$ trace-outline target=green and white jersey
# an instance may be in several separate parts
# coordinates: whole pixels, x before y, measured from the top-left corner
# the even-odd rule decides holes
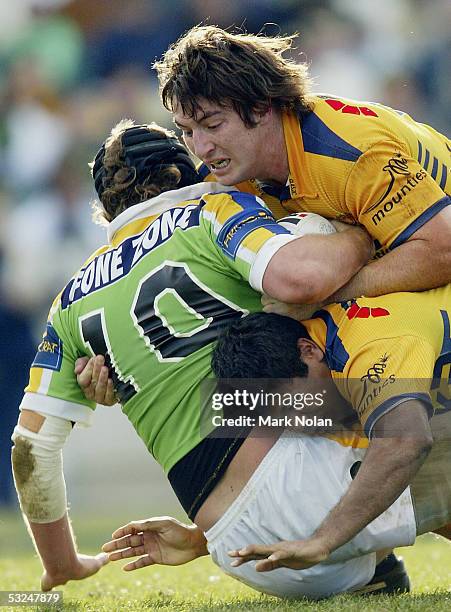
[[[84,398],[74,375],[74,360],[83,355],[105,354],[123,410],[151,453],[166,471],[200,442],[200,382],[212,375],[210,363],[213,344],[223,326],[247,313],[260,310],[260,294],[263,274],[269,261],[278,248],[295,238],[275,222],[271,213],[252,195],[230,190],[218,185],[204,183],[165,193],[127,210],[111,223],[108,229],[109,244],[95,252],[84,264],[56,299],[51,309],[46,331],[31,368],[30,379],[21,407],[86,423],[95,405]]]

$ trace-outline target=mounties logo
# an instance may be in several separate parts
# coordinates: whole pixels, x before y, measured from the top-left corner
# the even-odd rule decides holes
[[[389,184],[385,192],[375,204],[369,208],[367,212],[369,212],[376,208],[380,203],[388,197],[392,190],[394,183],[396,179],[396,175],[402,175],[409,176],[410,172],[408,166],[407,160],[399,154],[389,160],[388,164],[383,167],[383,172],[387,172],[389,175]]]
[[[365,375],[360,378],[362,382],[367,379],[370,382],[377,384],[381,382],[381,376],[384,372],[387,366],[388,358],[387,354],[385,354],[380,357],[378,361],[371,366],[367,371]]]
[[[385,192],[376,203],[371,206],[364,214],[368,214],[380,206],[382,207],[374,213],[372,217],[372,223],[376,226],[385,218],[386,214],[390,213],[395,205],[400,203],[404,197],[414,189],[428,174],[423,170],[417,172],[413,177],[408,167],[408,161],[399,154],[389,160],[388,164],[383,167],[383,171],[389,174],[389,182]],[[401,187],[390,199],[386,199],[392,194],[396,179],[400,175],[409,177],[405,183]]]
[[[368,407],[372,405],[381,393],[384,388],[396,382],[395,374],[391,374],[385,379],[382,378],[388,365],[389,358],[388,354],[384,354],[374,363],[360,379],[360,381],[363,385],[360,399],[357,403],[357,411],[359,415],[364,414]]]

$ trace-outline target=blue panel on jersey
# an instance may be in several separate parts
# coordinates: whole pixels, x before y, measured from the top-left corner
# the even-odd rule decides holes
[[[438,164],[439,162],[437,157],[434,157],[433,162],[432,170],[431,171],[431,175],[434,180],[436,179],[438,172]]]
[[[377,420],[392,410],[405,401],[416,400],[421,401],[426,408],[428,413],[428,418],[432,418],[434,411],[430,396],[422,391],[417,393],[413,392],[411,393],[400,394],[388,399],[378,406],[369,416],[365,424],[364,429],[366,436],[370,439],[372,435],[372,431]]]
[[[263,182],[259,182],[260,188],[267,194],[273,197],[277,198],[281,201],[289,200],[291,197],[290,188],[286,185],[281,185],[279,186]]]
[[[276,222],[271,212],[259,204],[252,195],[240,192],[230,192],[229,194],[233,200],[243,207],[243,210],[232,216],[224,225],[221,229],[216,239],[217,243],[223,252],[230,258],[235,259],[239,246],[248,234],[261,227],[265,227],[275,234],[290,234],[290,232]]]
[[[348,143],[336,134],[312,112],[302,117],[301,128],[305,152],[311,153],[354,162],[362,155],[362,152]]]
[[[439,185],[442,190],[444,190],[446,185],[447,180],[448,170],[447,166],[444,164],[442,164],[442,172],[440,181]]]
[[[451,205],[451,199],[449,196],[445,196],[427,209],[408,226],[391,244],[389,248],[391,250],[397,247],[407,241],[413,233],[414,233],[430,219],[447,206]]]
[[[319,310],[313,314],[313,318],[319,318],[323,320],[327,327],[326,338],[325,358],[330,369],[338,372],[342,372],[349,358],[349,355],[344,346],[338,334],[338,327],[329,312],[323,310]]]
[[[53,327],[50,323],[47,323],[46,333],[45,333],[41,342],[38,347],[38,350],[31,367],[40,367],[58,371],[60,370],[63,356],[63,344],[61,340]]]
[[[435,389],[439,384],[443,367],[451,362],[451,326],[448,312],[444,310],[440,310],[443,323],[444,332],[443,341],[439,357],[434,365],[433,376],[433,382],[430,388]]]
[[[422,165],[423,147],[423,146],[421,142],[422,141],[418,141],[418,162]]]
[[[197,169],[197,173],[202,180],[206,180],[205,179],[209,174],[211,174],[210,170],[206,164],[202,163]]]
[[[265,210],[272,216],[271,212],[261,200],[259,201],[257,200],[255,195],[249,193],[236,190],[227,193],[232,199],[235,202],[241,206],[245,210],[258,210],[263,208]]]

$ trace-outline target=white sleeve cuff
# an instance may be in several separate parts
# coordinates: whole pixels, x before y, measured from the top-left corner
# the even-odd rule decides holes
[[[262,286],[264,274],[269,263],[272,258],[280,248],[292,241],[297,239],[300,237],[290,234],[278,234],[267,240],[257,254],[251,267],[249,282],[253,289],[263,294],[263,288]]]
[[[84,405],[48,396],[27,392],[24,396],[19,408],[20,410],[27,409],[36,411],[43,415],[48,415],[58,417],[76,422],[82,425],[89,426],[92,418],[93,410]]]

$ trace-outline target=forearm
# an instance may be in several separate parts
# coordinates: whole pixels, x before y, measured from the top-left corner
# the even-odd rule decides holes
[[[330,553],[350,540],[372,521],[389,507],[407,487],[425,459],[430,448],[427,444],[415,439],[392,438],[386,439],[380,439],[372,440],[364,460],[356,477],[341,500],[330,513],[315,533],[314,537],[324,542]]]
[[[323,300],[349,281],[354,274],[367,262],[372,252],[372,245],[367,233],[358,228],[350,228],[349,230],[328,236],[304,236],[286,245],[279,250],[270,261],[263,277],[263,286],[264,292],[278,300],[290,303],[315,303]]]
[[[451,263],[449,254],[443,250],[438,252],[431,248],[430,242],[417,239],[406,242],[377,260],[370,262],[362,268],[343,286],[328,299],[328,303],[352,299],[363,295],[371,297],[402,291],[421,291],[445,285],[451,282]]]
[[[38,552],[43,564],[45,570],[54,577],[60,575],[66,576],[74,571],[78,563],[78,558],[75,544],[69,520],[66,513],[61,519],[50,523],[34,523],[29,520],[29,525]]]
[[[32,533],[39,554],[43,562],[44,567],[49,573],[70,567],[76,557],[76,551],[66,511],[67,502],[62,464],[62,448],[71,430],[71,422],[57,417],[44,416],[29,410],[23,410],[12,437],[14,444],[12,451],[12,464],[16,488],[22,511]]]

